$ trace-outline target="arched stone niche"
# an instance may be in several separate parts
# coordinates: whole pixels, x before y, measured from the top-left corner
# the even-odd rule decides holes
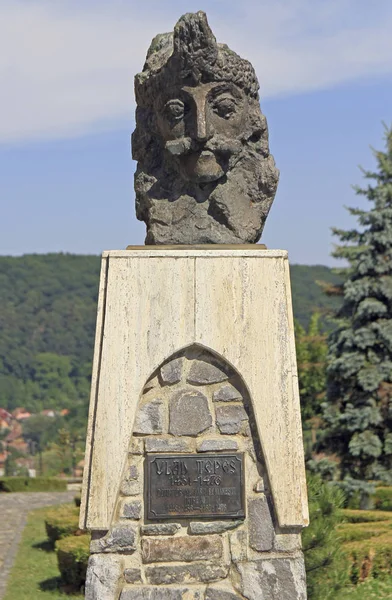
[[[86,597],[92,599],[149,600],[232,600],[236,598],[259,599],[299,600],[305,598],[304,570],[299,529],[279,529],[249,392],[241,376],[218,354],[198,344],[192,344],[164,361],[148,379],[140,395],[127,456],[123,457],[124,467],[110,530],[93,532]],[[245,519],[198,518],[154,520],[147,518],[145,505],[147,493],[144,471],[145,460],[149,453],[200,455],[214,453],[223,456],[228,453],[243,453],[245,470]]]

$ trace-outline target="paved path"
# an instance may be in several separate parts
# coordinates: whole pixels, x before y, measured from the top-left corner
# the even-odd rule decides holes
[[[55,504],[58,504],[72,501],[75,495],[75,491],[67,491],[69,492],[37,493],[0,493],[0,599],[3,598],[6,587],[6,580],[13,563],[18,547],[22,532],[26,523],[28,512],[33,509]]]

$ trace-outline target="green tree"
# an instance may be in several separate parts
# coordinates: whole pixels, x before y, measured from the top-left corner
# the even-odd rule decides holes
[[[43,468],[42,453],[47,447],[49,443],[57,438],[59,429],[63,423],[63,419],[58,417],[50,417],[42,415],[34,415],[24,421],[23,426],[23,436],[29,444],[31,453],[33,454],[38,453],[39,459],[39,471],[40,475],[43,475]]]
[[[386,151],[373,151],[378,169],[374,172],[362,170],[368,185],[355,188],[358,195],[365,196],[371,205],[368,210],[349,208],[349,213],[357,219],[358,226],[350,230],[332,229],[341,243],[335,250],[332,256],[346,260],[349,267],[340,271],[345,277],[342,292],[343,303],[336,315],[336,328],[329,338],[327,403],[324,412],[326,427],[324,443],[327,450],[340,458],[340,475],[344,485],[351,493],[356,490],[368,491],[370,486],[366,482],[376,479],[392,484],[392,129],[386,129]]]
[[[301,400],[301,411],[303,420],[307,420],[313,417],[318,416],[322,413],[322,401],[324,400],[326,388],[326,361],[328,348],[326,334],[322,333],[320,325],[320,313],[314,313],[311,317],[309,325],[307,330],[297,322],[295,323],[296,343],[297,359],[299,383],[299,389]]]
[[[344,495],[337,487],[323,482],[319,476],[307,474],[310,524],[302,533],[302,543],[304,552],[308,594],[308,600],[336,600],[338,591],[348,584],[348,562],[341,550],[341,543],[337,526],[342,521],[339,509],[344,505]]]

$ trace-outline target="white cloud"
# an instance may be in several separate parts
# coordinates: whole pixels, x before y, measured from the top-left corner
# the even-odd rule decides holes
[[[256,67],[263,97],[300,93],[372,76],[392,73],[392,5],[390,0],[285,0],[244,0],[240,7],[234,0],[201,2],[196,7],[193,0],[165,2],[157,0],[146,0],[142,6],[131,6],[134,2],[115,0],[109,2],[62,0],[0,0],[0,142],[9,142],[74,136],[113,126],[125,120],[131,121],[133,113],[133,76],[142,67],[148,44],[156,33],[172,29],[177,18],[185,11],[201,8],[207,11],[213,29],[219,41],[224,41],[240,54],[249,58]]]

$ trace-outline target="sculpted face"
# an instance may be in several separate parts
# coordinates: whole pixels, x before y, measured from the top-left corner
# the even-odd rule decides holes
[[[139,163],[135,175],[136,217],[147,224],[146,244],[254,243],[259,240],[276,191],[279,173],[269,150],[267,122],[260,109],[257,78],[252,65],[223,44],[218,43],[209,26],[205,13],[185,14],[175,25],[173,33],[160,34],[152,40],[142,72],[135,76],[136,116],[136,128],[132,137],[133,158]]]
[[[165,148],[174,159],[183,178],[196,183],[212,182],[221,178],[228,169],[230,156],[241,148],[240,135],[243,129],[247,111],[247,99],[243,92],[232,82],[212,82],[214,83],[199,84],[195,87],[179,86],[164,93],[156,103],[155,110],[159,132],[165,143]]]

